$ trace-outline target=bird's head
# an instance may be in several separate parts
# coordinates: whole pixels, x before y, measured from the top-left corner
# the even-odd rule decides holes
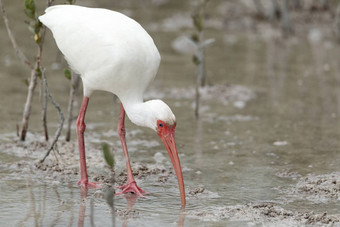
[[[162,129],[163,128],[159,126],[167,125],[170,126],[176,125],[176,120],[175,116],[168,105],[161,100],[150,100],[144,103],[146,104],[149,111],[149,112],[146,117],[148,119],[145,119],[147,126],[151,128],[158,133],[160,129]]]
[[[154,113],[152,117],[152,127],[157,133],[160,138],[164,144],[167,151],[169,155],[175,171],[177,178],[179,186],[181,197],[181,203],[183,208],[186,202],[185,199],[185,192],[182,172],[175,141],[175,135],[176,121],[175,116],[167,104],[160,100],[152,100],[153,104],[155,104],[151,106],[155,107],[152,112]]]
[[[148,127],[154,130],[163,142],[172,162],[177,178],[181,195],[181,204],[183,208],[186,202],[185,199],[185,192],[182,173],[181,167],[176,146],[175,140],[175,136],[176,120],[175,116],[167,104],[160,100],[150,100],[138,105],[132,105],[132,107],[127,105],[126,112],[131,121],[137,125]]]

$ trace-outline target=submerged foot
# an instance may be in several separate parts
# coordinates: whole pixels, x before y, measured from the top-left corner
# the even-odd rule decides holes
[[[86,180],[81,180],[76,183],[82,188],[87,189],[89,189],[100,188],[101,186],[94,182],[88,182],[87,178]]]
[[[143,194],[147,194],[145,193],[147,192],[138,187],[135,181],[133,181],[131,182],[119,187],[117,187],[123,191],[116,193],[114,194],[117,195],[124,194],[130,192],[137,194],[139,196],[144,197]]]

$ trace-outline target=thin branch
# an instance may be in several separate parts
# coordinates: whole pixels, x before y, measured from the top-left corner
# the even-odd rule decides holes
[[[200,84],[199,77],[197,77],[197,79],[195,89],[195,117],[198,118],[199,116],[199,105],[200,99],[199,84]]]
[[[5,10],[4,6],[2,2],[2,0],[0,0],[0,5],[2,13],[3,21],[4,19],[4,24],[5,24],[8,35],[11,41],[16,54],[20,59],[22,61],[32,70],[34,69],[34,67],[33,65],[28,59],[18,46],[15,39],[13,34],[9,26],[9,24],[7,14]]]
[[[43,79],[41,84],[42,88],[42,111],[42,124],[44,131],[45,136],[45,140],[48,141],[49,139],[47,124],[47,94],[48,90],[47,89],[46,84]],[[38,54],[36,59],[38,67],[41,68],[41,61],[43,46],[45,38],[46,31],[46,27],[44,26],[43,25],[41,32],[41,40],[38,46]]]
[[[41,37],[40,41],[38,45],[38,49],[37,56],[36,56],[34,69],[32,69],[31,78],[27,98],[24,109],[23,116],[23,121],[20,140],[25,141],[26,135],[28,128],[28,123],[29,121],[32,102],[33,97],[35,88],[37,83],[37,78],[38,74],[40,76],[42,70],[41,63],[42,54],[44,41],[45,40],[46,28],[45,26],[42,26],[41,33]],[[48,5],[50,5],[52,1],[48,1]]]
[[[64,121],[64,116],[58,103],[56,103],[54,99],[48,89],[47,79],[44,72],[46,70],[42,69],[42,75],[46,90],[49,98],[52,103],[57,110],[58,111],[60,120],[59,121],[59,126],[56,132],[53,140],[50,146],[43,159],[40,160],[40,163],[44,162],[44,161],[48,156],[58,140],[62,130]]]
[[[278,19],[282,17],[281,12],[279,8],[280,8],[278,2],[275,0],[271,0],[272,6],[269,16],[269,18],[272,24],[273,23]]]
[[[37,71],[36,69],[32,69],[31,72],[31,77],[29,86],[28,91],[27,97],[24,108],[23,117],[21,134],[20,138],[23,142],[25,140],[27,132],[29,119],[31,111],[31,105],[33,98],[34,92],[37,82]]]
[[[42,123],[44,131],[45,139],[47,142],[49,139],[47,124],[47,93],[47,89],[45,85],[44,81],[41,81],[42,95],[42,104],[41,102],[42,108]]]
[[[290,17],[290,13],[288,7],[288,0],[283,0],[281,4],[281,8],[282,20],[282,27],[284,36],[287,37],[290,35],[294,33],[294,31],[291,24]]]
[[[337,41],[340,45],[340,1],[339,1],[336,9],[335,17],[336,31],[336,35]]]
[[[73,119],[73,105],[78,89],[80,80],[80,76],[76,74],[72,73],[71,80],[71,86],[69,100],[67,115],[67,123],[66,136],[65,140],[68,142],[70,141],[71,137],[71,127]]]
[[[204,23],[205,9],[209,1],[210,0],[201,0],[195,10],[192,16],[193,23],[196,30],[192,38],[195,43],[196,43],[197,47],[196,53],[194,55],[193,59],[194,63],[196,66],[196,76],[195,99],[195,115],[197,119],[199,116],[199,101],[200,97],[199,88],[205,86],[206,80],[205,56],[205,46],[208,44],[204,37]]]
[[[257,11],[257,15],[261,18],[265,18],[265,11],[263,6],[261,0],[253,0],[254,2],[255,7]]]

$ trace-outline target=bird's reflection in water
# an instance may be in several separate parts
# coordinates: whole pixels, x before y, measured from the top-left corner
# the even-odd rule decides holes
[[[185,208],[181,208],[178,221],[178,225],[176,226],[180,227],[183,227],[184,226],[185,216]]]
[[[127,203],[126,213],[128,213],[132,211],[133,207],[136,203],[139,197],[137,194],[127,193],[129,194],[125,194],[122,196],[126,199]],[[128,215],[123,217],[123,222],[122,226],[125,227],[128,225],[129,217]]]
[[[136,195],[138,194],[127,193],[129,194],[124,194],[123,196],[126,200],[127,201],[127,205],[126,212],[127,214],[133,210],[133,206],[135,205],[137,201],[140,196]],[[185,216],[185,208],[181,208],[179,216],[177,223],[177,225],[178,227],[182,227],[184,226]],[[123,222],[122,227],[127,227],[129,219],[129,215],[127,215],[123,217]]]
[[[81,198],[79,210],[78,215],[78,227],[83,227],[86,214],[86,202],[88,195],[88,190],[83,188],[80,190],[81,194]],[[114,190],[110,187],[104,189],[104,193],[105,199],[107,203],[110,208],[112,215],[112,226],[115,226],[114,204],[113,199],[114,194]],[[90,222],[91,226],[95,226],[94,221],[94,205],[93,198],[90,198]]]
[[[86,203],[88,195],[88,190],[86,189],[81,189],[80,192],[81,197],[79,209],[78,216],[78,227],[80,227],[84,226],[84,222],[86,214]],[[90,222],[91,226],[95,226],[94,221],[94,205],[93,198],[90,198]],[[113,217],[112,221],[113,219],[112,225],[115,226],[114,215],[113,213],[112,217]]]
[[[79,210],[78,215],[78,227],[80,227],[84,226],[84,221],[86,209],[86,201],[88,190],[83,189],[79,190],[81,191],[81,197]],[[91,216],[93,216],[92,213]]]
[[[127,227],[128,225],[129,220],[131,219],[130,212],[133,212],[133,208],[137,202],[137,201],[139,197],[137,194],[129,193],[128,194],[124,194],[123,196],[126,200],[126,205],[127,203],[126,210],[122,212],[124,213],[124,214],[122,218],[123,222],[122,225],[123,227]],[[78,215],[78,227],[83,227],[86,214],[86,202],[88,195],[88,190],[81,189],[81,198]],[[112,226],[115,226],[115,221],[114,196],[114,190],[111,188],[108,188],[104,189],[104,197],[107,203],[111,210],[112,216]],[[185,208],[181,208],[178,219],[177,224],[178,227],[182,227],[184,226],[185,216]],[[91,226],[95,226],[94,221],[94,203],[92,198],[91,197],[90,206],[90,220]]]
[[[112,226],[115,226],[115,217],[114,200],[114,196],[115,190],[111,187],[106,187],[104,191],[105,198],[107,203],[110,208],[112,217]],[[112,186],[114,181],[112,177],[111,181],[112,179]]]
[[[133,193],[128,193],[130,194],[125,194],[124,197],[126,199],[127,203],[127,211],[131,211],[134,205],[136,204],[137,200],[139,197],[138,195]]]

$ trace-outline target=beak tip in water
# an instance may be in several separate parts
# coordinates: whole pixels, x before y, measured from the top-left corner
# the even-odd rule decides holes
[[[160,137],[164,144],[167,150],[174,168],[177,178],[180,192],[181,200],[181,207],[184,208],[186,204],[184,183],[182,171],[178,154],[177,150],[174,136],[174,132],[173,132],[163,136],[161,134]]]

